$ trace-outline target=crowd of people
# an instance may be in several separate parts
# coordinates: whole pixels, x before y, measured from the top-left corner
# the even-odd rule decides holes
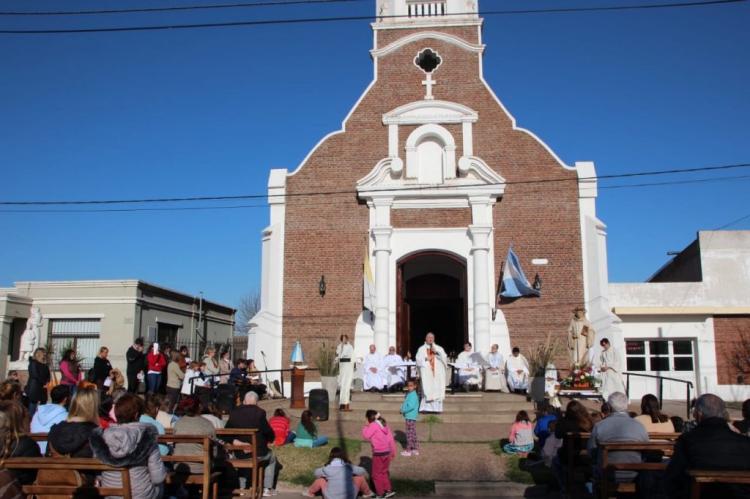
[[[579,401],[571,399],[563,412],[546,403],[542,406],[534,423],[526,411],[519,411],[503,449],[507,453],[529,457],[531,465],[545,465],[552,470],[563,495],[575,484],[568,483],[569,456],[575,456],[577,466],[588,467],[589,491],[601,477],[601,455],[597,452],[600,444],[606,442],[643,442],[663,438],[671,438],[671,434],[682,434],[677,438],[671,458],[660,453],[624,451],[610,453],[609,460],[613,463],[661,462],[664,458],[668,460],[665,473],[643,472],[637,476],[634,472],[617,472],[615,479],[619,481],[637,480],[645,498],[659,494],[672,498],[679,499],[690,497],[688,469],[726,470],[750,470],[750,399],[742,404],[742,420],[732,421],[723,399],[711,394],[705,394],[693,401],[692,419],[685,421],[681,418],[663,413],[656,395],[648,394],[642,397],[639,414],[628,410],[628,398],[623,392],[614,392],[598,411],[591,411]],[[750,489],[728,485],[721,488],[722,497],[750,497]],[[590,432],[586,447],[569,449],[568,446],[581,446],[584,440],[564,437]]]

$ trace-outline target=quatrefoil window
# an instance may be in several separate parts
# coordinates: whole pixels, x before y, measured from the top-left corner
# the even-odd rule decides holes
[[[437,52],[429,48],[427,48],[420,51],[414,60],[414,64],[428,74],[430,74],[438,68],[442,62],[442,59]]]

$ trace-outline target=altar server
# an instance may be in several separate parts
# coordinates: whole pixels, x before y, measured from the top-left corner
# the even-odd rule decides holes
[[[520,354],[520,350],[518,347],[514,347],[512,351],[512,355],[508,360],[506,364],[506,369],[509,389],[517,393],[527,392],[528,388],[529,367],[527,359],[522,355]]]
[[[468,391],[471,388],[479,386],[481,382],[481,363],[477,357],[482,357],[478,354],[473,352],[471,343],[467,342],[464,346],[464,351],[459,354],[455,364],[458,369],[458,381],[461,386]]]
[[[350,398],[354,369],[354,350],[349,341],[348,335],[342,335],[340,338],[340,343],[337,347],[336,352],[336,360],[339,365],[339,374],[338,378],[339,392],[339,410],[350,412]]]
[[[485,370],[485,390],[492,391],[498,390],[504,393],[508,393],[509,391],[506,379],[505,362],[503,356],[499,351],[499,347],[496,343],[491,346],[491,351],[487,358],[488,366]]]
[[[608,339],[604,338],[600,342],[602,349],[600,356],[601,388],[600,390],[603,398],[607,400],[612,393],[619,392],[625,393],[625,387],[621,373],[622,372],[620,358],[617,351],[611,345]]]
[[[384,389],[387,379],[382,355],[376,351],[376,346],[372,343],[369,347],[369,353],[365,356],[363,368],[363,373],[364,391],[380,391]]]
[[[384,358],[383,364],[385,369],[387,389],[391,392],[401,391],[406,383],[406,370],[403,359],[396,352],[396,347],[390,346],[388,354]]]

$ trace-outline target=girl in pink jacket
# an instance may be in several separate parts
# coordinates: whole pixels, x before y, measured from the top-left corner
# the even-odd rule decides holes
[[[386,498],[394,496],[396,492],[393,492],[389,474],[389,468],[390,462],[396,457],[396,444],[392,433],[386,424],[385,420],[374,410],[366,410],[366,416],[368,423],[362,430],[362,435],[372,445],[372,478],[377,496],[381,498]]]

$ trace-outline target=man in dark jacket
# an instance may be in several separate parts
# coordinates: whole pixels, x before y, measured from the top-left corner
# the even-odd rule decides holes
[[[680,436],[676,442],[673,456],[667,468],[665,476],[665,486],[670,499],[688,499],[690,479],[687,472],[691,469],[718,470],[750,470],[750,439],[731,430],[725,418],[726,407],[722,399],[713,394],[705,394],[697,399],[694,410],[694,416],[698,424],[695,429]],[[705,496],[725,499],[750,497],[750,490],[745,486],[736,486],[725,484],[715,484]]]
[[[139,383],[138,376],[139,372],[143,372],[145,367],[144,343],[143,338],[138,337],[134,342],[132,346],[127,350],[126,355],[127,367],[126,372],[128,384],[127,390],[131,393],[136,393]]]
[[[260,462],[266,466],[264,481],[264,495],[270,495],[274,492],[277,475],[277,461],[274,454],[268,447],[268,443],[274,441],[275,435],[267,420],[265,411],[257,406],[258,395],[251,391],[246,393],[243,404],[231,411],[225,428],[250,429],[258,430],[256,439],[257,443],[257,453]],[[245,443],[249,442],[247,438],[240,435],[235,439]]]

